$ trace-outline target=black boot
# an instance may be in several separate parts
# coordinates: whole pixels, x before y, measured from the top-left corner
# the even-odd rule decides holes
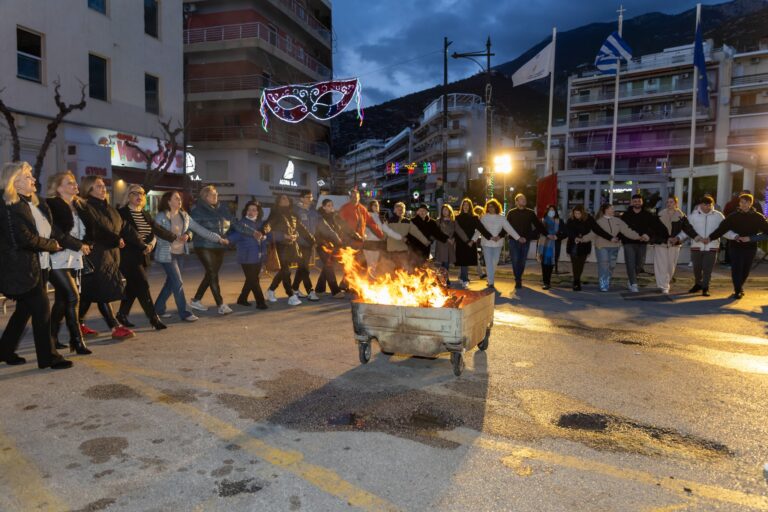
[[[693,287],[688,290],[688,293],[696,293],[702,290],[704,288],[698,284],[695,284]]]
[[[237,298],[237,304],[242,306],[249,307],[251,306],[251,304],[244,295]]]
[[[116,318],[121,325],[131,328],[131,327],[135,327],[135,324],[131,323],[128,319],[127,315],[124,314],[120,312],[116,313]]]
[[[150,323],[155,330],[162,330],[167,329],[167,325],[164,324],[156,314],[154,317],[150,319]]]
[[[54,340],[54,345],[57,350],[68,348],[63,344],[57,339]]]
[[[75,338],[70,340],[69,345],[70,353],[74,352],[80,355],[88,355],[93,353],[86,345],[82,338]]]

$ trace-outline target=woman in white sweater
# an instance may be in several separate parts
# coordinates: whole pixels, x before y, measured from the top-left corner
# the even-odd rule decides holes
[[[504,232],[512,237],[516,240],[520,238],[519,234],[515,230],[509,223],[504,215],[501,214],[502,208],[498,200],[494,199],[490,199],[485,206],[485,213],[480,220],[483,225],[493,238],[486,239],[476,232],[472,239],[476,241],[480,238],[485,261],[488,283],[488,287],[494,288],[495,271],[497,267],[505,237]]]

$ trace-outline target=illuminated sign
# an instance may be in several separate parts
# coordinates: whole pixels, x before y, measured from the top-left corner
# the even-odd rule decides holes
[[[294,163],[290,160],[289,160],[284,172],[283,177],[279,181],[279,185],[294,187],[298,187],[298,185],[294,179],[295,169]]]

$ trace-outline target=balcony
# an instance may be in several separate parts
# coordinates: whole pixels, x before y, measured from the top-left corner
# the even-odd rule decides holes
[[[762,73],[760,74],[756,74],[748,75],[737,77],[733,77],[731,83],[731,87],[746,87],[762,85],[768,85],[768,73]]]
[[[293,0],[278,0],[274,2],[281,6],[296,18],[300,20],[305,25],[309,27],[313,33],[317,34],[326,44],[331,45],[331,32],[329,28],[324,26],[322,23],[308,13],[305,6]]]
[[[626,141],[617,141],[616,152],[663,151],[688,148],[690,144],[690,137],[670,136],[665,139]],[[610,153],[612,144],[611,140],[602,140],[583,143],[572,143],[569,147],[569,157],[581,153],[588,154],[599,154]],[[695,142],[695,147],[710,146],[713,139],[709,136],[697,136]]]
[[[331,70],[313,57],[309,56],[301,47],[296,46],[290,41],[265,25],[259,22],[246,23],[184,30],[184,45],[233,41],[250,41],[255,39],[279,50],[323,79],[331,79]]]
[[[730,111],[731,116],[750,115],[761,114],[768,113],[768,103],[761,104],[757,104],[753,105],[732,107]]]
[[[307,141],[301,137],[287,133],[282,133],[276,130],[266,132],[259,126],[247,125],[242,126],[198,127],[194,127],[189,130],[189,137],[192,142],[215,142],[256,140],[299,151],[325,159],[329,157],[330,153],[329,146],[325,142]]]
[[[198,93],[205,93],[235,91],[256,90],[260,93],[262,88],[268,86],[277,85],[272,82],[265,84],[265,79],[260,75],[243,75],[239,76],[199,78],[189,79],[186,84],[186,92],[191,94]]]
[[[746,146],[744,147],[755,146],[764,146],[768,149],[768,131],[762,131],[764,132],[750,133],[739,133],[733,134],[728,137],[728,146],[733,147]]]
[[[623,126],[635,123],[639,124],[690,120],[692,108],[677,108],[673,111],[648,111],[636,113],[620,115],[618,117],[618,124]],[[577,120],[570,123],[570,129],[575,129],[601,127],[611,127],[613,123],[613,117],[611,115],[600,118],[580,121]],[[697,120],[709,120],[709,111],[698,109],[697,114]]]
[[[622,100],[647,97],[649,96],[667,94],[680,94],[685,93],[692,94],[692,82],[686,82],[672,86],[646,87],[642,89],[634,89],[628,90],[625,88],[620,88],[619,99]],[[571,97],[571,105],[579,105],[589,103],[597,103],[610,101],[614,101],[614,91],[607,92],[595,93],[587,95],[575,95]]]

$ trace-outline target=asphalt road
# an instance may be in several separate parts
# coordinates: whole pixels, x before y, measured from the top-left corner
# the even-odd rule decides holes
[[[134,339],[116,343],[104,336],[91,341],[92,356],[73,356],[75,368],[63,371],[37,370],[29,332],[20,352],[31,359],[27,365],[0,368],[0,511],[58,510],[87,511],[334,511],[338,510],[627,511],[768,510],[768,483],[762,473],[768,458],[768,289],[757,282],[738,303],[725,299],[730,288],[719,283],[709,298],[677,295],[598,293],[594,284],[577,294],[564,287],[542,292],[535,283],[515,294],[502,278],[488,351],[469,351],[464,375],[455,378],[447,355],[434,360],[381,354],[375,346],[371,363],[361,366],[354,342],[349,301],[328,298],[292,308],[283,299],[265,312],[233,305],[236,313],[221,318],[212,309],[194,324],[171,319],[168,331],[151,332],[137,305],[132,316],[139,326]],[[225,296],[233,302],[242,277],[236,267],[228,263],[224,277]],[[194,267],[185,273],[190,295],[200,278]],[[88,325],[106,331],[103,322],[92,313]]]

